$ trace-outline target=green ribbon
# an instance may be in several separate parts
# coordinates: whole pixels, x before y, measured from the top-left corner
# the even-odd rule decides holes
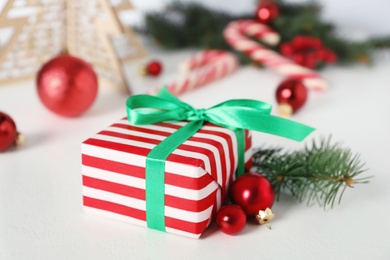
[[[166,88],[162,88],[156,96],[144,95],[136,95],[127,99],[127,113],[129,122],[134,125],[142,125],[153,124],[165,121],[190,121],[188,123],[170,135],[148,153],[146,160],[146,174],[145,178],[146,184],[146,219],[148,227],[160,230],[165,231],[164,204],[165,186],[165,162],[168,156],[183,143],[197,132],[205,122],[209,122],[234,130],[237,138],[238,152],[238,165],[237,176],[243,174],[244,170],[244,152],[245,148],[244,129],[258,131],[280,136],[299,141],[301,141],[315,129],[305,125],[275,116],[270,115],[272,106],[266,103],[259,101],[245,99],[229,100],[207,109],[196,109],[190,105],[181,101],[171,94]]]

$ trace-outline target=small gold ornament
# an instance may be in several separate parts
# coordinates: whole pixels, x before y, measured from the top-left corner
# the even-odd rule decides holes
[[[256,215],[256,218],[260,225],[265,224],[270,230],[271,228],[271,226],[267,223],[270,222],[275,216],[270,208],[266,208],[264,211],[262,210],[259,211],[258,215]]]
[[[21,146],[24,142],[25,140],[25,138],[23,134],[19,132],[18,131],[17,135],[14,145],[17,147]]]

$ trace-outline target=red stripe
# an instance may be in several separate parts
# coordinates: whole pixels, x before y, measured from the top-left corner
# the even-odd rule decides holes
[[[100,140],[91,138],[85,141],[84,144],[87,144],[112,150],[128,153],[139,155],[146,157],[147,155],[150,151],[150,149],[141,147],[124,144],[108,141]],[[179,163],[190,165],[192,165],[196,167],[200,167],[205,168],[203,160],[195,158],[191,158],[184,156],[173,154],[172,153],[169,157],[169,161]]]
[[[145,179],[145,168],[141,167],[108,160],[90,156],[86,155],[82,155],[82,163],[83,165],[100,169],[125,175],[143,179]],[[165,172],[165,184],[181,187],[188,189],[192,189],[197,190],[202,189],[207,186],[210,182],[211,178],[209,174],[206,174],[200,177],[196,178],[186,176],[178,175],[173,173]]]
[[[122,215],[130,217],[144,221],[146,221],[146,215],[145,211],[140,210],[118,204],[101,200],[90,198],[85,196],[83,197],[84,205],[86,206],[103,210],[116,213]],[[206,220],[198,223],[189,222],[169,217],[165,217],[165,221],[166,227],[181,230],[190,233],[197,234],[201,234],[206,229],[208,221],[210,220]]]
[[[84,186],[113,193],[145,201],[145,189],[137,188],[121,184],[111,182],[90,177],[83,175],[83,184]],[[215,203],[217,189],[208,195],[204,198],[200,200],[191,200],[177,197],[169,195],[165,195],[165,205],[171,207],[193,212],[200,212],[205,210]]]
[[[92,167],[108,171],[122,174],[134,177],[145,179],[145,168],[143,167],[136,166],[119,162],[117,162],[105,159],[94,157],[88,155],[82,154],[82,164],[86,166]],[[175,177],[177,176],[176,174]]]
[[[84,206],[86,206],[99,209],[108,211],[127,216],[137,219],[141,220],[146,221],[146,212],[144,211],[114,203],[102,200],[92,198],[85,196],[83,196],[83,202]]]

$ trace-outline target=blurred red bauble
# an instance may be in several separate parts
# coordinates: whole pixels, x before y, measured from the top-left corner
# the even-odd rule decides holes
[[[97,95],[98,87],[98,80],[96,75],[91,66],[81,59],[71,56],[67,54],[63,54],[56,57],[44,64],[38,73],[36,81],[39,98],[46,107],[53,112],[59,115],[67,117],[74,117],[78,116],[87,110],[93,103]]]
[[[280,114],[284,116],[288,116],[299,109],[305,104],[307,97],[307,90],[302,81],[303,80],[291,78],[283,81],[278,87],[275,94],[277,102],[279,105]]]
[[[6,150],[12,146],[15,142],[17,138],[18,135],[16,125],[13,120],[10,116],[0,111],[0,152],[2,152]]]
[[[144,75],[153,76],[155,77],[160,75],[163,69],[163,68],[162,64],[158,61],[157,60],[153,60],[149,62],[145,65],[146,66],[141,67],[141,74]]]
[[[271,22],[277,17],[279,13],[279,9],[277,5],[272,1],[262,1],[258,6],[257,10],[256,11],[256,17],[258,21],[265,24],[269,24]]]
[[[264,210],[267,208],[271,208],[274,202],[274,191],[272,186],[268,179],[261,175],[256,173],[246,173],[235,180],[231,186],[229,193],[232,203],[239,205],[243,210],[247,216],[254,216],[259,213],[259,210]]]
[[[221,208],[217,213],[216,222],[221,231],[227,234],[232,235],[236,234],[242,231],[246,223],[246,216],[244,212],[239,205],[227,205],[222,207]]]

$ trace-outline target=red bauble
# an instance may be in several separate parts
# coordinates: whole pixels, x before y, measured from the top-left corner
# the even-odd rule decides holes
[[[16,140],[18,135],[16,125],[13,120],[10,116],[2,112],[0,112],[0,152],[3,152],[14,144]]]
[[[62,116],[71,117],[78,116],[87,110],[93,103],[96,97],[98,88],[98,82],[97,77],[91,66],[81,59],[65,54],[56,57],[44,64],[38,73],[36,79],[38,94],[43,104],[51,111]]]
[[[154,61],[150,61],[146,66],[146,71],[147,75],[153,76],[157,76],[161,74],[163,68],[161,63],[159,61],[153,60]]]
[[[244,212],[239,205],[227,205],[222,207],[221,208],[217,213],[216,222],[219,227],[221,231],[227,234],[232,235],[236,234],[242,231],[246,223],[246,216]]]
[[[259,5],[256,11],[256,17],[258,21],[265,24],[269,24],[272,21],[277,17],[279,13],[279,9],[277,5],[271,1],[262,1]]]
[[[259,210],[264,210],[272,207],[274,200],[274,191],[272,186],[268,179],[261,175],[256,173],[246,173],[235,180],[231,186],[229,194],[231,199],[233,203],[239,205],[243,209],[247,216],[254,216],[259,213]]]
[[[276,91],[276,99],[279,105],[289,105],[292,111],[290,113],[294,112],[304,105],[306,101],[307,97],[307,89],[304,85],[302,81],[303,80],[298,79],[290,78],[282,82],[278,87]]]

